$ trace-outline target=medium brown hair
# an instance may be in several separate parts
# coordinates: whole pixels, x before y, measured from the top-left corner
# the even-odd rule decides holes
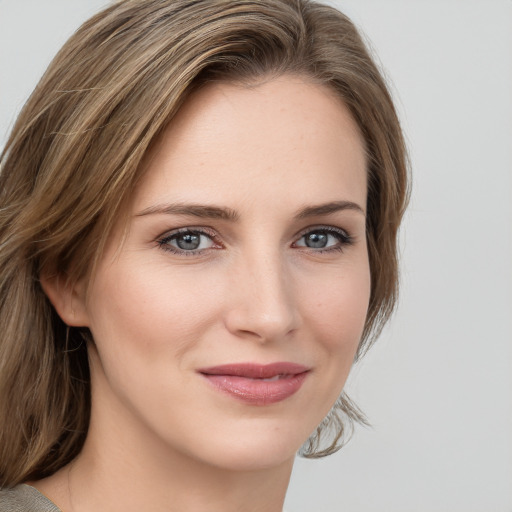
[[[249,84],[262,77],[289,74],[300,75],[332,88],[348,106],[365,140],[368,163],[367,234],[371,277],[371,295],[367,319],[357,358],[365,352],[392,312],[397,296],[397,232],[406,204],[408,192],[406,152],[399,122],[386,85],[352,22],[334,8],[306,0],[124,0],[105,9],[84,24],[58,53],[20,114],[1,156],[0,198],[0,487],[50,475],[78,455],[86,436],[90,411],[90,385],[86,345],[87,331],[66,328],[40,287],[41,272],[65,274],[72,281],[91,272],[103,249],[107,237],[141,176],[143,157],[191,93],[212,80],[234,81]],[[303,456],[322,456],[337,450],[347,424],[364,418],[344,394],[330,415],[302,449]]]

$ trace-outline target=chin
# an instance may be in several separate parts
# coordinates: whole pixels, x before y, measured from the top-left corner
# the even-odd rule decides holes
[[[292,464],[296,454],[300,446],[291,448],[284,445],[278,446],[274,443],[256,443],[252,446],[231,446],[220,453],[215,450],[202,454],[203,460],[211,465],[227,471],[245,472],[249,472],[272,469]]]
[[[260,425],[238,429],[234,429],[226,435],[222,432],[217,435],[213,435],[195,451],[203,461],[213,466],[232,471],[256,471],[280,467],[284,465],[292,464],[298,451],[307,438],[309,434],[305,429],[294,424],[287,427],[270,422],[256,422]],[[240,424],[245,422],[241,419]]]

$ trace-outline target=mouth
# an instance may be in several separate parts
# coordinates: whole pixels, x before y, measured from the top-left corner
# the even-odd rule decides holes
[[[296,393],[301,387],[311,369],[301,364],[285,362],[279,362],[265,365],[251,363],[231,364],[199,369],[198,372],[215,388],[219,391],[225,393],[238,400],[253,405],[267,405],[283,401]]]

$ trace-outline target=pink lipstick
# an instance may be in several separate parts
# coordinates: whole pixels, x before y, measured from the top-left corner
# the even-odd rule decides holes
[[[282,401],[296,393],[302,385],[310,369],[300,364],[284,362],[271,363],[273,364],[262,365],[251,363],[231,364],[199,369],[198,373],[202,374],[215,388],[232,396],[237,399],[253,405],[267,405]]]

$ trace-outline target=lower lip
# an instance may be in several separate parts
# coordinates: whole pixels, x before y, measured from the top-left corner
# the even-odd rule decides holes
[[[227,375],[214,375],[202,374],[213,386],[222,392],[230,395],[234,398],[252,405],[267,405],[279,402],[284,400],[295,394],[301,387],[307,375],[307,371],[302,373],[286,376],[272,381]]]

